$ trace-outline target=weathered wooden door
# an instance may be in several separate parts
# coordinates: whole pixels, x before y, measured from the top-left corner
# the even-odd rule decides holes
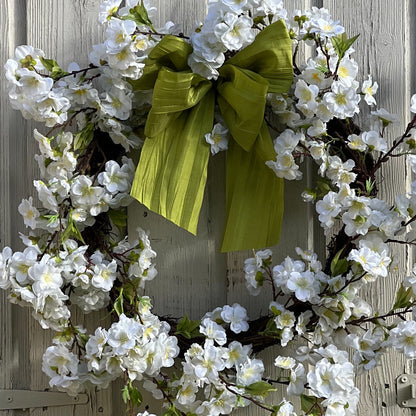
[[[158,253],[157,266],[159,273],[157,279],[148,286],[148,295],[155,295],[155,310],[161,315],[182,316],[187,313],[195,319],[217,306],[239,302],[247,306],[251,319],[267,308],[264,300],[246,295],[242,269],[244,259],[252,254],[248,252],[219,254],[224,213],[224,158],[218,154],[210,162],[208,184],[198,230],[198,236],[194,237],[136,203],[129,210],[129,227],[132,231],[138,225],[150,232],[153,247]],[[369,0],[365,2],[358,0],[286,0],[288,9],[302,9],[313,6],[328,8],[334,19],[339,19],[351,36],[361,32],[356,55],[363,78],[370,72],[379,83],[378,105],[402,116],[403,122],[393,130],[399,134],[406,122],[408,102],[415,86],[413,70],[416,6],[414,0]],[[15,46],[27,43],[43,49],[48,57],[55,58],[64,68],[71,60],[86,65],[91,46],[102,38],[102,30],[97,21],[100,0],[0,0],[0,26],[3,36],[0,45],[1,65],[14,53]],[[0,244],[20,247],[18,232],[24,229],[16,209],[21,199],[33,193],[32,180],[37,175],[33,159],[36,149],[32,134],[34,123],[25,121],[19,113],[12,111],[8,103],[4,75],[1,71],[0,144]],[[44,390],[48,387],[47,378],[41,373],[41,359],[44,349],[50,344],[50,334],[42,330],[26,310],[10,305],[1,291],[0,322],[2,333],[0,340],[0,388],[11,389]],[[275,262],[280,262],[287,255],[293,255],[296,245],[323,253],[325,242],[314,220],[314,208],[303,203],[299,195],[312,178],[312,166],[306,166],[303,182],[291,182],[286,185],[284,228],[280,245],[273,248]],[[410,415],[412,411],[400,409],[395,402],[395,378],[406,370],[412,372],[411,365],[395,354],[390,354],[383,362],[383,366],[371,372],[357,382],[362,392],[359,416],[377,416]],[[13,414],[56,415],[121,415],[120,386],[114,385],[111,391],[92,393],[88,404],[82,405],[33,409],[25,411],[0,411],[0,416]],[[206,0],[158,0],[159,24],[169,20],[183,24],[184,33],[190,30],[196,20],[203,20]],[[393,166],[388,174],[389,180],[383,183],[383,192],[388,195],[394,187],[404,189],[409,181],[409,174],[404,166]],[[381,309],[391,301],[389,296],[395,288],[394,278],[380,283],[376,290],[372,286],[371,301]],[[412,253],[398,252],[400,273],[404,274],[412,262]],[[239,415],[262,415],[261,411],[249,407]],[[270,364],[278,352],[269,350],[263,353]],[[96,322],[100,317],[95,315],[86,317],[86,325]],[[157,407],[146,398],[151,410],[158,413]]]

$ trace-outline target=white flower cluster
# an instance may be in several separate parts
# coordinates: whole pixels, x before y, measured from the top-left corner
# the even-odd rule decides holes
[[[59,251],[55,254],[34,242],[35,238],[24,237],[23,241],[27,247],[22,251],[13,253],[8,247],[4,249],[0,258],[0,268],[2,272],[0,287],[9,290],[11,302],[26,306],[30,306],[33,310],[33,316],[39,321],[43,328],[51,328],[57,331],[62,331],[70,325],[70,304],[76,305],[85,313],[104,308],[110,303],[110,292],[120,275],[138,287],[143,287],[145,282],[154,278],[156,273],[152,260],[156,254],[150,247],[147,237],[140,229],[141,239],[130,244],[124,239],[117,244],[110,253],[103,253],[98,249],[92,253],[88,252],[89,247],[85,245],[79,245],[75,239],[67,239],[60,247]]]
[[[332,263],[330,273],[325,273],[322,269],[322,265],[315,253],[297,248],[298,260],[288,257],[279,265],[271,267],[271,250],[256,251],[255,257],[246,260],[245,270],[246,286],[252,295],[259,295],[261,291],[265,292],[264,282],[272,284],[274,300],[269,305],[272,316],[263,335],[279,339],[282,347],[299,337],[307,337],[312,346],[299,348],[293,357],[277,357],[275,363],[276,367],[290,371],[287,395],[303,395],[306,383],[315,397],[322,399],[321,405],[327,409],[325,415],[354,415],[360,391],[354,386],[354,377],[379,365],[381,356],[389,347],[393,347],[410,358],[416,357],[416,326],[414,321],[401,322],[391,325],[377,319],[380,313],[375,314],[371,307],[359,294],[361,287],[379,277],[386,277],[391,260],[387,244],[383,242],[380,233],[373,233],[358,242],[358,249],[352,249],[347,259]],[[397,315],[395,308],[409,308],[415,296],[416,279],[413,275],[405,279],[405,285],[408,289],[399,294],[392,315]],[[306,375],[303,363],[306,359],[315,367]],[[348,361],[347,347],[354,351],[352,363]],[[407,296],[405,303],[398,303],[402,296]],[[301,303],[308,304],[308,308],[300,307]],[[322,345],[327,345],[324,351]]]
[[[194,50],[187,61],[193,72],[197,73],[208,79],[216,79],[219,75],[218,69],[224,64],[227,53],[232,52],[236,52],[254,41],[256,34],[254,21],[259,19],[262,20],[272,16],[274,21],[286,17],[286,10],[284,9],[282,0],[242,0],[238,1],[230,0],[210,0],[208,3],[208,9],[207,16],[204,22],[191,36],[190,40]]]
[[[32,198],[23,200],[19,207],[19,211],[23,218],[26,226],[32,229],[38,228],[53,232],[64,229],[72,222],[82,230],[86,226],[93,225],[98,215],[111,209],[115,210],[128,205],[131,201],[129,194],[135,168],[132,160],[125,156],[121,157],[121,164],[113,160],[107,161],[102,172],[96,177],[82,173],[77,165],[77,155],[74,149],[74,135],[69,132],[60,133],[56,137],[50,138],[44,136],[35,129],[34,136],[38,142],[41,153],[35,156],[41,172],[42,180],[35,180],[34,184],[43,207],[43,213],[33,206]],[[62,217],[64,212],[66,217]]]
[[[14,59],[9,59],[6,64],[5,68],[6,72],[6,78],[9,83],[9,96],[12,107],[21,111],[25,118],[32,118],[38,121],[45,122],[47,126],[52,126],[57,123],[61,124],[67,120],[67,112],[70,107],[70,102],[65,96],[58,93],[53,89],[53,79],[42,75],[42,71],[46,70],[42,60],[44,59],[44,52],[29,45],[24,45],[16,48]]]
[[[47,349],[43,357],[43,370],[51,378],[50,384],[61,390],[76,393],[84,390],[87,385],[103,388],[108,387],[109,383],[126,373],[130,381],[141,380],[144,376],[150,378],[157,376],[162,367],[171,367],[174,363],[174,359],[179,353],[176,336],[169,336],[170,325],[151,313],[150,308],[150,299],[143,297],[141,301],[140,318],[129,318],[125,315],[121,314],[118,322],[113,323],[108,330],[98,327],[93,335],[89,336],[82,333],[78,327],[76,337],[81,338],[82,351],[86,352],[79,357],[73,353],[69,349],[74,339],[63,334],[55,338],[55,344]]]
[[[47,59],[43,51],[27,45],[17,47],[14,58],[8,60],[5,66],[6,75],[9,85],[9,97],[13,108],[20,110],[25,118],[43,122],[49,127],[70,123],[75,116],[83,112],[77,119],[79,127],[83,128],[86,123],[92,123],[103,131],[108,132],[115,143],[121,144],[127,151],[131,148],[137,148],[141,142],[135,128],[143,123],[142,112],[150,106],[151,98],[144,95],[135,98],[128,80],[139,78],[142,74],[145,59],[158,41],[137,32],[138,26],[133,15],[129,11],[139,7],[140,0],[127,1],[126,7],[118,10],[121,1],[104,1],[101,6],[100,21],[107,23],[106,40],[101,44],[94,46],[90,56],[90,66],[82,69],[75,62],[70,64],[67,71],[62,70],[54,60]],[[161,31],[168,34],[173,24],[169,24]],[[133,106],[135,114],[133,118],[132,112]],[[131,123],[134,117],[137,123]]]

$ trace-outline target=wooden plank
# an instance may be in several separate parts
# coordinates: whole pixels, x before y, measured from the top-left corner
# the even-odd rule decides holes
[[[389,140],[400,135],[409,119],[408,107],[410,102],[411,84],[410,75],[410,36],[414,36],[413,28],[412,19],[415,15],[412,1],[403,0],[398,8],[387,0],[375,0],[368,2],[357,0],[343,1],[341,9],[337,0],[324,0],[323,5],[329,9],[334,19],[340,20],[350,37],[360,33],[360,37],[354,47],[357,51],[355,56],[360,68],[362,81],[367,77],[367,73],[371,73],[380,86],[377,96],[378,108],[382,107],[393,113],[397,113],[403,119],[400,123],[389,129]],[[392,353],[384,357],[381,366],[357,380],[361,393],[361,399],[358,414],[373,416],[379,415],[388,416],[410,415],[412,411],[402,409],[396,405],[395,390],[395,378],[406,370],[410,370],[409,363],[398,354]],[[380,279],[377,283],[366,288],[364,297],[369,299],[374,307],[385,311],[390,309],[393,302],[392,295],[397,289],[400,281],[408,271],[412,256],[401,247],[394,247],[394,257],[399,260],[399,276],[391,276],[387,279]],[[385,179],[380,188],[381,196],[391,202],[396,192],[404,192],[409,183],[410,176],[404,163],[400,160],[391,162],[382,172]],[[365,122],[365,114],[360,119]]]
[[[20,201],[18,196],[23,186],[18,179],[16,167],[15,156],[21,153],[25,141],[26,129],[22,124],[20,114],[10,108],[6,86],[6,81],[2,72],[0,79],[0,184],[0,245],[21,245],[15,225],[18,219],[17,206]],[[11,389],[25,386],[27,380],[20,368],[19,359],[28,362],[28,336],[23,336],[20,340],[21,333],[28,334],[28,313],[19,308],[13,306],[9,303],[5,292],[1,291],[0,296],[0,324],[2,331],[2,336],[0,342],[0,372],[2,376],[0,380],[1,388]],[[0,49],[0,62],[5,63],[8,58],[14,54],[15,45],[25,42],[26,35],[25,0],[0,0],[0,30],[8,35],[2,38]],[[11,415],[6,411],[0,411],[1,416]]]

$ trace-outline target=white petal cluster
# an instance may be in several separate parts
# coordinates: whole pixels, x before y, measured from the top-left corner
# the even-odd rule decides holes
[[[212,132],[205,135],[205,141],[209,144],[211,148],[211,152],[213,155],[218,153],[219,151],[223,151],[228,149],[228,143],[229,131],[225,126],[220,123],[216,123],[213,128]]]
[[[223,65],[227,53],[238,51],[250,44],[254,41],[256,35],[253,17],[260,18],[265,18],[272,15],[274,20],[278,20],[286,16],[286,10],[284,10],[282,0],[211,0],[208,4],[208,9],[207,16],[203,24],[195,30],[190,39],[194,50],[187,61],[193,72],[197,73],[208,79],[217,79],[219,75],[218,69]]]
[[[271,263],[271,258],[272,254],[271,250],[267,249],[262,251],[257,251],[254,258],[250,258],[245,260],[245,264],[244,268],[246,285],[247,288],[252,295],[257,295],[259,294],[264,283],[265,277],[265,273],[266,269]]]
[[[9,97],[11,104],[14,109],[20,110],[24,117],[30,119],[46,123],[47,126],[52,126],[58,123],[64,123],[67,119],[67,113],[70,107],[70,101],[65,97],[54,89],[54,83],[52,78],[44,74],[47,70],[44,64],[45,55],[43,51],[28,45],[23,45],[16,48],[14,58],[8,60],[5,66],[6,78],[9,84]]]

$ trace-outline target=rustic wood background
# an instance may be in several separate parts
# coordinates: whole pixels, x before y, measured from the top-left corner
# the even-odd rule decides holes
[[[55,58],[64,68],[71,60],[86,65],[91,46],[102,39],[103,30],[97,23],[99,0],[0,0],[0,28],[3,35],[0,45],[0,170],[0,243],[18,249],[21,245],[17,232],[25,230],[16,209],[22,198],[33,194],[32,180],[37,177],[37,168],[33,160],[36,149],[32,134],[35,124],[25,120],[9,107],[2,66],[18,44],[30,44],[44,50],[48,57]],[[218,155],[210,161],[210,173],[197,238],[192,236],[135,203],[129,211],[129,226],[132,233],[138,225],[151,232],[152,245],[158,253],[157,263],[159,274],[156,280],[148,285],[148,295],[156,295],[155,310],[160,314],[180,316],[186,313],[195,318],[217,306],[238,302],[247,305],[251,318],[268,307],[263,296],[256,298],[247,295],[242,270],[244,259],[251,256],[250,252],[220,254],[218,250],[222,231],[224,206],[224,157]],[[416,3],[411,0],[343,0],[285,0],[290,9],[302,9],[313,6],[327,7],[335,19],[340,19],[350,36],[362,33],[356,45],[362,80],[370,72],[379,83],[378,105],[402,116],[403,122],[391,130],[391,137],[400,134],[409,118],[408,107],[411,93],[415,91],[414,60]],[[50,342],[51,335],[31,319],[29,311],[9,304],[1,291],[0,310],[0,388],[40,390],[48,389],[47,378],[41,373],[41,356]],[[324,251],[324,241],[314,221],[313,208],[302,203],[299,194],[311,180],[311,166],[306,166],[304,182],[287,183],[285,221],[281,244],[274,248],[274,262],[281,262],[286,255],[294,255],[295,246]],[[395,403],[395,377],[404,372],[412,372],[412,366],[397,354],[389,354],[383,361],[383,365],[357,380],[361,393],[360,416],[410,416],[412,411],[400,409]],[[63,416],[121,415],[120,386],[116,384],[112,390],[91,394],[88,405],[0,412],[0,416],[10,415]],[[196,20],[202,20],[205,14],[205,0],[158,0],[160,24],[167,20],[184,23],[184,32],[189,31]],[[387,179],[382,186],[383,196],[392,197],[397,189],[405,190],[410,184],[410,175],[406,166],[400,161],[383,173]],[[391,295],[397,286],[397,275],[369,287],[368,294],[373,304],[382,309],[391,307]],[[396,251],[402,278],[412,264],[412,252]],[[239,415],[259,416],[265,413],[252,408],[240,411]],[[85,317],[85,325],[92,327],[100,318],[97,314]],[[268,350],[262,355],[270,364],[279,351]],[[155,404],[146,396],[145,401],[156,414],[160,414]]]

